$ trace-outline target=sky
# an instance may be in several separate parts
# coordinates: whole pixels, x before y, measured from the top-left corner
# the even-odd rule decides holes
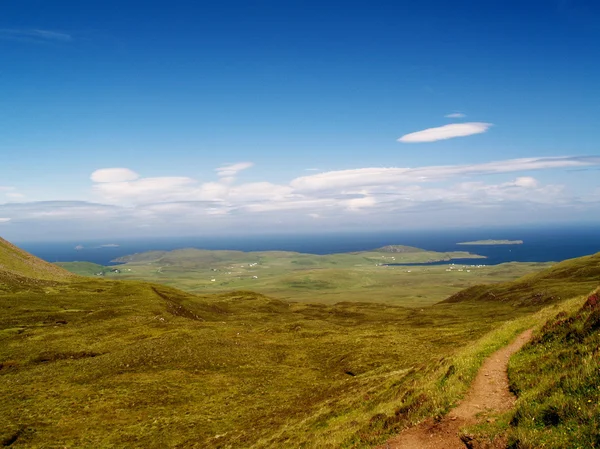
[[[5,0],[0,7],[0,237],[24,241],[94,238],[425,229],[514,225],[600,223],[600,100],[600,3],[594,0],[414,1],[189,1]]]

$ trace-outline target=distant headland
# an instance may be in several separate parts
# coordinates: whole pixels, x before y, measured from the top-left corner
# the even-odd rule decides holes
[[[489,239],[487,240],[482,240],[463,242],[457,243],[457,245],[518,245],[523,244],[523,240],[495,240]]]

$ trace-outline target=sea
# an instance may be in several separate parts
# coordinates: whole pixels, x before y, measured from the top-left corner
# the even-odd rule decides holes
[[[326,254],[365,251],[388,245],[406,245],[440,252],[455,251],[466,251],[487,257],[476,262],[491,265],[508,262],[542,262],[559,261],[600,252],[600,228],[591,226],[573,227],[495,228],[407,231],[325,233],[321,234],[273,234],[237,236],[219,236],[209,235],[185,237],[142,239],[111,239],[82,241],[38,242],[28,241],[14,242],[27,251],[49,262],[87,261],[105,265],[115,264],[114,260],[118,257],[153,250],[171,250],[183,248],[195,248],[216,250],[265,251],[275,250],[317,254]],[[524,244],[510,245],[456,245],[460,242],[489,239],[500,240],[522,240]],[[451,261],[455,263],[467,262],[474,263],[472,259]]]

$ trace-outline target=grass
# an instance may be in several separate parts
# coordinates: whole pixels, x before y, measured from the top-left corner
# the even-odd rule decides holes
[[[343,301],[333,305],[318,300],[329,288],[324,284],[310,291],[315,302],[290,302],[249,291],[233,291],[217,294],[192,294],[163,285],[138,281],[72,277],[57,282],[23,277],[11,284],[0,278],[0,316],[0,443],[24,447],[256,448],[285,447],[308,448],[366,448],[382,442],[405,427],[427,417],[443,415],[462,397],[485,357],[512,339],[521,330],[535,326],[571,306],[553,293],[541,301],[521,300],[504,284],[493,287],[504,295],[496,300],[479,298],[480,288],[441,304],[411,308],[389,303]],[[556,266],[553,271],[527,277],[527,289],[544,291],[552,278],[563,292],[590,281],[595,272],[596,258]],[[354,284],[356,275],[341,271],[320,281]],[[311,274],[300,272],[290,279],[312,285]],[[392,270],[383,272],[391,279],[398,274]],[[197,263],[192,256],[185,263],[192,267]],[[154,266],[146,259],[138,265]],[[509,284],[518,291],[522,283]],[[306,263],[310,258],[291,258]]]
[[[597,292],[589,298],[596,298],[572,312],[563,311],[548,321],[537,333],[532,342],[512,360],[509,369],[511,384],[519,399],[511,420],[509,430],[509,447],[528,449],[544,447],[561,448],[588,448],[600,446],[600,306]]]
[[[494,266],[485,266],[475,259],[468,265],[457,265],[449,272],[450,265],[410,266],[386,266],[381,264],[396,263],[419,263],[431,260],[443,260],[452,257],[463,257],[470,253],[436,253],[408,247],[389,246],[377,252],[338,254],[324,256],[286,252],[265,252],[213,251],[189,249],[168,252],[156,251],[129,256],[119,259],[127,263],[119,266],[121,273],[111,273],[104,267],[84,265],[80,263],[63,263],[62,266],[78,274],[89,275],[103,270],[107,277],[118,279],[137,279],[160,283],[200,294],[242,290],[250,290],[283,300],[332,304],[348,301],[384,303],[415,307],[434,304],[466,288],[477,284],[508,281],[528,273],[540,271],[551,264],[525,263],[513,263]]]
[[[474,301],[484,304],[490,303],[505,302],[520,306],[552,304],[577,296],[585,294],[597,287],[600,279],[600,252],[593,255],[567,260],[556,264],[549,269],[529,274],[511,282],[507,282],[497,285],[479,285],[464,290],[445,300],[444,303],[455,303],[465,301]]]
[[[100,273],[104,274],[110,272],[113,267],[108,267],[98,264],[90,262],[80,261],[73,262],[62,262],[55,264],[73,273],[83,276],[94,276]]]
[[[50,281],[63,280],[73,277],[71,273],[55,265],[44,261],[24,251],[5,240],[0,237],[0,283],[7,285],[11,285],[23,283],[23,277],[34,279],[39,281],[48,280]]]
[[[515,409],[500,415],[491,415],[480,423],[463,430],[479,447],[501,447],[526,449],[543,448],[582,448],[598,447],[600,441],[599,406],[600,363],[598,359],[599,336],[597,318],[600,314],[599,308],[582,307],[589,295],[575,297],[550,305],[529,316],[516,320],[529,328],[534,328],[534,336],[531,342],[510,359],[508,373],[511,388],[518,398]],[[492,333],[485,337],[496,340]]]
[[[383,434],[376,424],[381,413],[392,413],[442,362],[502,322],[530,311],[500,304],[483,311],[466,303],[418,310],[370,303],[344,303],[335,305],[288,303],[247,291],[198,297],[163,286],[139,282],[81,278],[70,282],[32,286],[0,295],[0,379],[0,422],[6,423],[0,436],[3,441],[18,436],[15,445],[38,446],[46,444],[80,447],[279,447],[366,447],[394,430],[391,426]]]

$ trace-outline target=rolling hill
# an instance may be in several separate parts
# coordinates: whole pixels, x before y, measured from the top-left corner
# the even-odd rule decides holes
[[[244,290],[250,290],[288,301],[316,302],[330,304],[347,301],[363,302],[368,301],[415,307],[434,304],[467,287],[479,284],[513,280],[525,274],[539,271],[550,264],[530,263],[512,263],[495,266],[485,266],[480,256],[464,252],[434,252],[407,246],[392,245],[366,252],[321,255],[279,251],[251,252],[196,249],[192,248],[169,251],[153,251],[125,256],[116,260],[122,265],[107,267],[79,262],[59,263],[62,267],[81,275],[91,275],[102,273],[113,279],[133,279],[159,283],[199,294]],[[433,261],[446,261],[465,257],[473,259],[451,267],[427,263]],[[403,264],[426,263],[422,266],[405,267]]]
[[[593,255],[563,261],[546,270],[527,275],[514,281],[493,285],[481,285],[468,288],[446,299],[441,303],[476,302],[482,303],[497,302],[505,302],[520,306],[535,305],[546,305],[576,296],[585,294],[596,288],[600,282],[600,252]]]
[[[65,446],[69,447],[210,448],[246,447],[251,448],[294,447],[314,448],[371,447],[413,422],[447,412],[467,389],[484,357],[526,328],[559,311],[556,307],[546,313],[542,302],[480,299],[448,302],[418,309],[369,302],[341,302],[333,305],[289,302],[248,291],[196,295],[158,284],[73,276],[2,241],[0,248],[4,277],[0,277],[0,292],[0,432],[0,443],[17,447]],[[539,286],[552,279],[562,279],[562,283],[593,282],[597,256],[535,275]],[[508,292],[513,286],[495,286]]]

